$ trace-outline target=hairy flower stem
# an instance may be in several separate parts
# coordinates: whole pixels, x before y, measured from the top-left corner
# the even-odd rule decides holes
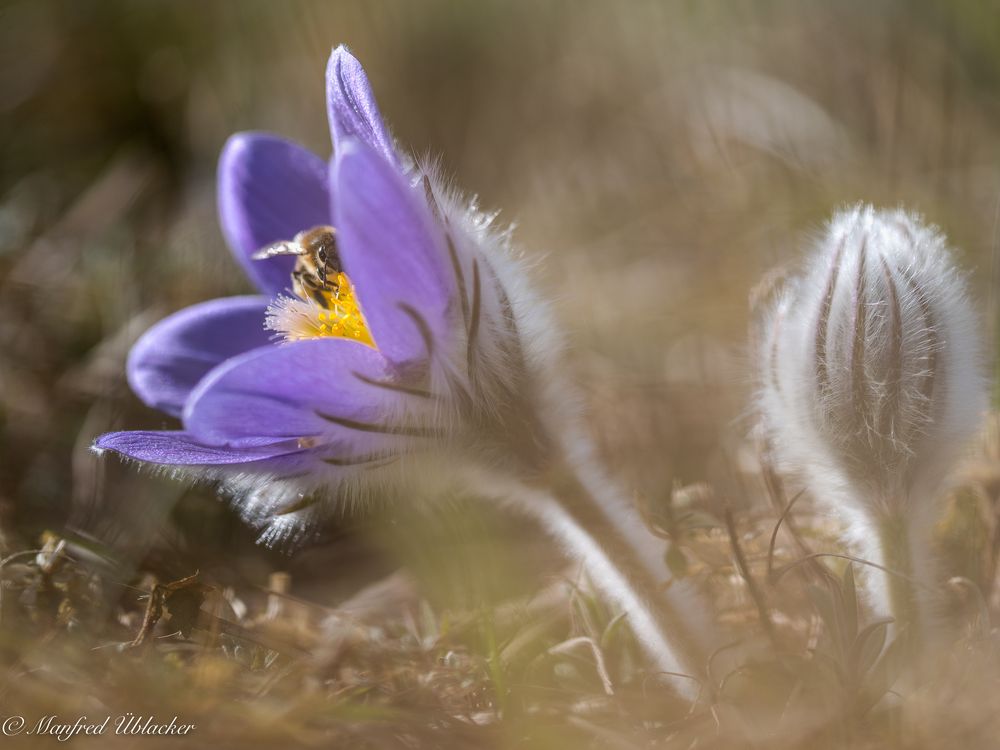
[[[897,632],[905,630],[910,652],[917,653],[922,636],[921,605],[915,582],[917,574],[913,552],[913,536],[910,522],[899,512],[890,512],[877,519],[876,527],[882,554],[882,564],[889,572],[885,573],[886,597],[889,613],[894,619]]]
[[[708,695],[707,668],[712,652],[720,644],[711,634],[713,625],[699,594],[689,582],[674,580],[665,563],[661,544],[644,525],[638,514],[607,481],[591,472],[580,472],[563,463],[535,481],[512,483],[502,488],[493,480],[491,494],[512,503],[516,510],[529,515],[560,543],[568,556],[579,562],[601,595],[626,613],[626,620],[657,670],[663,673],[683,696],[694,699],[700,694]]]

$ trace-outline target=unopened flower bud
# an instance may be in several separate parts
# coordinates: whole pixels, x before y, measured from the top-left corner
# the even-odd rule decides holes
[[[931,496],[984,411],[986,392],[979,370],[978,337],[963,278],[955,269],[943,236],[907,213],[860,206],[834,216],[805,275],[787,290],[772,313],[764,352],[763,410],[780,455],[795,468],[827,475],[821,491],[849,489],[849,501],[887,509]]]
[[[963,445],[974,432],[986,407],[986,386],[980,372],[979,336],[962,275],[955,268],[944,236],[909,213],[859,206],[837,214],[830,222],[804,274],[785,289],[767,320],[761,353],[761,409],[769,438],[784,469],[800,474],[817,499],[846,517],[852,541],[864,557],[891,572],[874,576],[872,595],[876,608],[917,632],[927,598],[914,587],[933,585],[929,536],[936,493]]]

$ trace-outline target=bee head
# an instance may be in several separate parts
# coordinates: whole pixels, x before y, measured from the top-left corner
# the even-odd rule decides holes
[[[336,243],[335,230],[331,227],[317,227],[307,233],[302,242],[307,252],[315,257],[320,267],[328,272],[335,273],[341,271],[339,256]]]

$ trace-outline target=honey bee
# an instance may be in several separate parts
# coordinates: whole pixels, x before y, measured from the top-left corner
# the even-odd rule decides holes
[[[314,227],[297,233],[292,240],[276,242],[259,250],[251,256],[255,260],[262,260],[284,255],[297,256],[292,275],[293,292],[303,300],[313,299],[324,308],[330,308],[332,302],[338,298],[340,292],[338,278],[342,270],[336,243],[336,236],[334,227],[324,225]]]

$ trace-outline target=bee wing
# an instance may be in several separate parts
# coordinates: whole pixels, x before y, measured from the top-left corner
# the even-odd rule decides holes
[[[267,246],[255,252],[251,257],[254,260],[262,260],[283,255],[302,255],[306,253],[306,249],[299,243],[292,241],[280,241]]]

